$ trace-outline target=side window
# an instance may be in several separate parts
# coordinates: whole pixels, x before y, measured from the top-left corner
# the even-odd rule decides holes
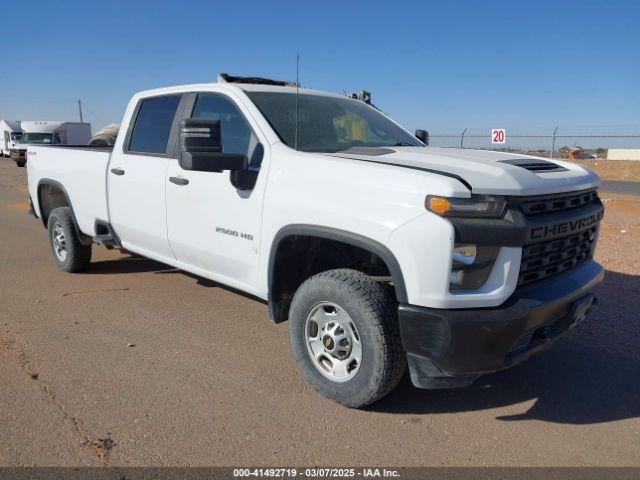
[[[181,95],[166,96],[144,99],[141,104],[134,125],[129,143],[128,150],[133,152],[162,154],[166,153],[169,138],[174,118],[181,99]]]
[[[223,151],[227,153],[234,153],[246,155],[249,160],[250,169],[259,169],[262,149],[256,148],[259,141],[243,115],[231,100],[221,95],[213,94],[200,94],[197,99],[193,112],[192,117],[216,119],[220,121]]]

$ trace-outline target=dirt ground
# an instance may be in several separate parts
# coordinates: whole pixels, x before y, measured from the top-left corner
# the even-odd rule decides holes
[[[6,159],[0,164],[0,466],[54,465],[67,466],[211,466],[372,465],[417,466],[640,466],[640,197],[602,194],[606,207],[596,259],[606,267],[606,281],[598,288],[599,304],[584,323],[548,351],[512,369],[486,376],[465,390],[417,391],[406,376],[397,389],[377,404],[363,410],[348,410],[321,397],[300,378],[290,352],[286,324],[274,325],[269,321],[266,305],[218,285],[152,261],[94,246],[92,267],[84,274],[71,275],[55,268],[41,222],[27,215],[25,171]]]
[[[607,180],[630,181],[640,181],[640,161],[611,160],[595,159],[593,160],[573,160],[572,162],[577,163],[595,171],[602,179]]]

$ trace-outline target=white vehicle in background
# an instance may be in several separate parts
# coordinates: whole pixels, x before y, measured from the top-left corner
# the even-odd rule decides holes
[[[18,143],[15,144],[10,150],[11,157],[20,168],[26,166],[26,151],[29,145],[87,145],[91,138],[91,123],[51,121],[21,121],[21,127],[23,132]]]
[[[10,156],[10,151],[22,134],[21,122],[16,120],[0,120],[0,128],[1,132],[0,143],[0,156]]]

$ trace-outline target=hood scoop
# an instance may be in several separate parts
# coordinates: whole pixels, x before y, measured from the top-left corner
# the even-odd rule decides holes
[[[510,160],[502,160],[499,162],[523,168],[532,172],[536,173],[559,172],[563,171],[567,171],[567,169],[559,165],[549,161],[544,160],[532,159],[514,159]]]

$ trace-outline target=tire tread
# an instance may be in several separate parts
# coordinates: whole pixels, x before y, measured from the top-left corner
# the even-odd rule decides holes
[[[50,212],[48,219],[48,229],[49,239],[54,260],[58,267],[63,270],[72,273],[80,272],[86,270],[90,263],[91,257],[91,245],[86,245],[81,242],[78,234],[72,212],[70,207],[57,207]],[[67,257],[65,262],[60,262],[53,251],[52,233],[53,225],[56,221],[60,223],[65,233],[65,239],[67,246]]]
[[[372,372],[375,381],[368,383],[368,388],[362,391],[355,397],[346,399],[326,394],[329,389],[337,392],[336,388],[328,389],[326,383],[331,381],[319,379],[315,376],[305,374],[305,376],[321,394],[330,397],[346,406],[356,408],[365,406],[378,400],[393,390],[402,377],[406,369],[406,356],[401,343],[399,325],[397,319],[395,302],[381,284],[362,272],[350,269],[336,269],[319,273],[306,280],[300,287],[294,296],[293,306],[301,293],[315,286],[330,283],[346,289],[364,311],[368,312],[367,319],[369,324],[377,333],[376,337],[382,341],[373,343],[374,354],[380,361],[375,363],[378,369]]]

